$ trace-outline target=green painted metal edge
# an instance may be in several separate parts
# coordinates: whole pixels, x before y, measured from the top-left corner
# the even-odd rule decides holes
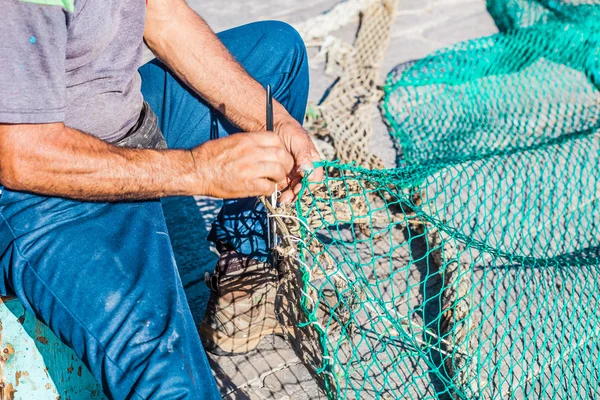
[[[82,362],[71,349],[59,340],[46,325],[36,319],[32,313],[26,311],[18,300],[14,299],[4,302],[0,301],[0,398],[4,400],[39,400],[74,399],[105,400],[102,389]]]

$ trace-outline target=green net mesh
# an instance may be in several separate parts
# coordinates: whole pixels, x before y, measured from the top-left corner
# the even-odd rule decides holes
[[[547,398],[596,398],[600,392],[600,310],[600,2],[589,0],[489,0],[488,8],[502,33],[462,43],[418,61],[399,66],[388,76],[383,109],[398,150],[397,169],[369,170],[356,166],[325,162],[325,183],[310,186],[307,177],[297,205],[300,256],[302,328],[311,329],[318,338],[320,356],[314,366],[332,398],[457,398],[472,399]]]

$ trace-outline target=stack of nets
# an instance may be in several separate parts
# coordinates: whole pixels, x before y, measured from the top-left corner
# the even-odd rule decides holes
[[[462,43],[418,61],[399,66],[388,77],[382,109],[399,150],[396,169],[371,169],[347,162],[324,162],[325,181],[313,186],[309,175],[292,213],[278,219],[284,241],[282,252],[289,285],[281,303],[282,319],[295,320],[288,332],[331,398],[451,398],[476,399],[543,398],[596,398],[600,393],[600,33],[600,2],[591,0],[489,0],[488,8],[501,32],[493,36]],[[319,125],[328,132],[340,159],[346,154],[371,167],[378,163],[371,155],[360,156],[347,138],[338,147],[340,118],[330,118]],[[368,129],[357,129],[355,135],[364,138]],[[360,110],[358,104],[345,111]]]

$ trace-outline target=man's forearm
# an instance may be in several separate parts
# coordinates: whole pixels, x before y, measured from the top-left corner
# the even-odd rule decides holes
[[[44,124],[40,125],[0,125],[0,179],[2,184],[11,189],[41,194],[90,201],[109,201],[140,200],[175,195],[200,194],[200,175],[196,172],[192,152],[183,150],[171,150],[161,151],[146,149],[127,149],[108,144],[96,138],[60,124]]]
[[[149,46],[162,61],[181,79],[190,87],[237,126],[246,131],[265,130],[265,90],[257,81],[253,79],[233,57],[206,23],[181,0],[168,1],[164,0],[149,0],[145,37]],[[296,123],[280,104],[275,103],[275,122],[282,123]]]

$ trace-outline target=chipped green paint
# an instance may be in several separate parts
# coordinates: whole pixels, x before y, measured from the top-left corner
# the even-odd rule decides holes
[[[0,302],[0,398],[8,400],[45,400],[68,399],[106,400],[100,386],[72,350],[61,342],[50,330],[46,325],[36,319],[33,314],[26,311],[17,299]]]
[[[34,3],[42,5],[58,6],[63,8],[69,12],[73,12],[74,10],[74,0],[20,0],[18,1]]]

